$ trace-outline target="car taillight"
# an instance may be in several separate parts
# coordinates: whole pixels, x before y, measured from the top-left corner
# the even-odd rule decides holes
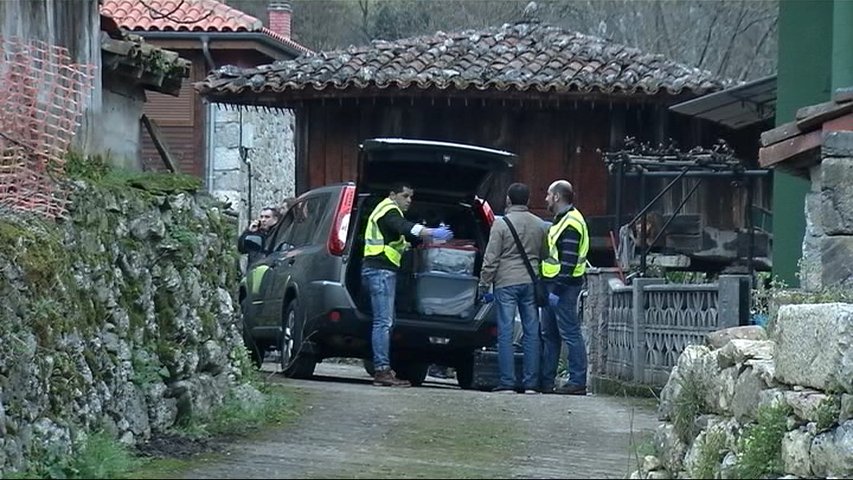
[[[350,221],[351,212],[355,195],[355,186],[344,186],[335,214],[334,221],[331,228],[327,245],[329,253],[333,255],[342,255],[345,249]]]
[[[480,209],[488,225],[490,226],[494,223],[495,215],[489,204],[485,199],[480,199],[478,196],[476,199],[480,205]]]

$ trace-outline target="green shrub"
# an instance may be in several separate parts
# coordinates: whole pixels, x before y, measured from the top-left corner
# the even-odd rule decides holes
[[[694,372],[685,371],[678,379],[680,390],[674,401],[672,419],[675,431],[678,436],[684,443],[689,445],[698,432],[695,423],[696,418],[702,413],[707,388]]]
[[[737,462],[735,466],[736,478],[760,478],[765,475],[777,474],[783,471],[783,465],[781,455],[781,446],[783,437],[787,430],[787,418],[791,410],[786,404],[759,407],[757,422],[747,427],[743,436],[739,439],[738,446]]]
[[[706,431],[701,445],[696,463],[691,472],[691,478],[715,478],[719,472],[721,462],[726,453],[726,434],[718,429],[711,428]]]

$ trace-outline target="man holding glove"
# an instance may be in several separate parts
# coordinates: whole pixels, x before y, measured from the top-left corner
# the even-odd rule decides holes
[[[373,384],[379,386],[394,386],[401,387],[410,385],[409,381],[398,379],[390,366],[390,331],[393,325],[395,316],[395,302],[396,274],[400,267],[403,253],[410,245],[407,240],[414,240],[420,237],[427,237],[438,240],[449,240],[453,238],[453,232],[447,227],[431,228],[405,220],[404,213],[411,204],[414,192],[410,185],[403,183],[395,183],[390,189],[388,197],[382,200],[374,209],[368,218],[365,234],[364,260],[362,266],[362,284],[369,291],[373,315],[372,344],[375,372]]]
[[[578,297],[583,285],[589,241],[588,230],[583,216],[573,205],[574,196],[572,184],[565,180],[557,180],[549,186],[546,197],[548,208],[554,215],[554,221],[546,237],[548,253],[541,263],[542,277],[548,287],[550,304],[542,319],[543,355],[541,380],[543,389],[562,394],[586,395],[587,357],[580,323],[576,312]],[[560,338],[566,343],[568,351],[568,379],[564,385],[554,388],[561,345]]]

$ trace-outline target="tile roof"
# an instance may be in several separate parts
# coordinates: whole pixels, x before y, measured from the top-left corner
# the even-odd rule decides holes
[[[728,83],[708,72],[674,62],[660,55],[650,54],[599,38],[536,22],[520,22],[478,31],[443,33],[394,41],[375,41],[372,45],[355,47],[244,69],[228,66],[219,69],[195,86],[199,91],[212,97],[255,92],[302,92],[303,97],[311,91],[355,89],[395,87],[401,89],[416,87],[423,89],[523,91],[564,93],[573,91],[649,95],[661,92],[676,95],[686,91],[698,94],[721,89]]]
[[[138,0],[102,0],[101,13],[113,18],[120,27],[128,30],[152,32],[156,31],[167,32],[172,31],[187,32],[256,32],[264,34],[291,48],[306,54],[311,50],[288,38],[267,29],[261,20],[215,0],[146,0],[144,3]],[[165,19],[163,13],[168,13]]]

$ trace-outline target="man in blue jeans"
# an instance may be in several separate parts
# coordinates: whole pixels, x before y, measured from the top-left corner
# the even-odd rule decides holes
[[[573,206],[574,194],[572,185],[567,180],[557,180],[549,186],[546,197],[548,208],[555,216],[546,238],[548,253],[542,260],[541,273],[549,291],[549,306],[542,319],[543,353],[542,376],[541,380],[543,391],[574,395],[585,395],[587,386],[587,356],[580,323],[576,312],[578,297],[583,285],[589,242],[588,230],[583,215]],[[560,338],[566,343],[568,351],[568,379],[564,385],[554,388],[561,345]]]
[[[406,220],[403,214],[410,207],[414,192],[410,185],[403,183],[396,183],[391,186],[388,197],[382,200],[374,209],[368,218],[365,234],[364,258],[362,265],[362,283],[370,295],[373,316],[372,345],[375,371],[373,384],[379,386],[410,386],[409,381],[398,379],[390,366],[390,333],[395,317],[395,304],[396,274],[400,267],[403,253],[409,246],[407,239],[415,239],[419,237],[429,237],[441,240],[448,240],[452,238],[452,231],[445,227],[430,228]]]
[[[540,343],[538,310],[535,303],[534,284],[508,223],[510,221],[518,236],[521,246],[534,272],[538,272],[540,259],[544,252],[545,224],[540,218],[528,211],[529,187],[522,183],[514,183],[508,187],[506,199],[507,208],[504,217],[493,224],[481,268],[480,295],[485,297],[490,287],[494,286],[494,297],[497,302],[497,317],[499,384],[493,391],[512,394],[518,386],[526,393],[537,393],[539,388]],[[519,386],[516,376],[513,343],[513,326],[516,309],[518,310],[522,325],[523,375]]]

